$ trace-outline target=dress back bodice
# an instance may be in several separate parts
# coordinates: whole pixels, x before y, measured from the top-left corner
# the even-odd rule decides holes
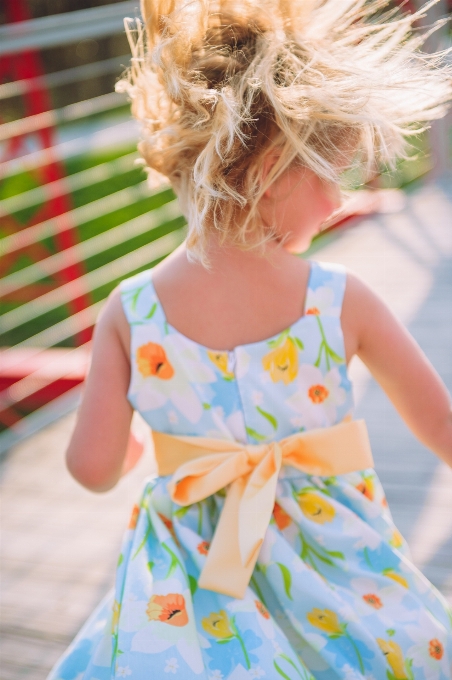
[[[172,434],[217,437],[253,444],[272,441],[300,431],[333,425],[350,415],[353,407],[351,384],[347,374],[343,337],[340,319],[346,280],[345,270],[336,265],[311,262],[305,308],[301,317],[287,329],[267,339],[238,346],[231,351],[212,350],[190,339],[168,324],[152,283],[152,270],[146,270],[122,282],[121,293],[124,310],[131,329],[131,377],[127,398],[152,429]]]

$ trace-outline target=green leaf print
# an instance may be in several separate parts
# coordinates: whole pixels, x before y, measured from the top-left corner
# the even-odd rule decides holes
[[[169,578],[174,572],[178,565],[185,576],[187,576],[186,571],[184,566],[175,554],[169,547],[166,543],[161,543],[162,547],[170,556],[171,560],[169,568],[165,578]]]
[[[198,583],[195,577],[189,574],[188,577],[190,589],[192,597],[193,597],[198,588]]]
[[[119,568],[121,565],[124,559],[122,552],[119,556],[117,564],[117,568]]]
[[[190,505],[186,506],[182,506],[173,512],[175,518],[179,519],[184,517],[188,511],[188,510],[193,506]]]
[[[144,285],[139,287],[131,292],[132,293],[131,304],[132,311],[136,312],[136,308],[139,296],[146,286],[146,284]]]
[[[148,521],[149,523],[145,534],[140,544],[134,554],[132,558],[133,559],[135,559],[139,553],[146,543],[151,533],[152,529],[152,524],[148,516]]]
[[[278,423],[276,418],[271,414],[265,411],[258,406],[256,406],[257,411],[265,418],[267,419],[276,431],[278,427]]]
[[[319,317],[317,315],[316,317],[319,328],[322,340],[319,348],[319,352],[316,360],[314,364],[317,368],[320,366],[322,354],[323,352],[325,355],[325,359],[328,372],[331,368],[330,359],[339,364],[344,363],[344,359],[337,354],[331,347],[328,343],[326,337],[322,323]]]
[[[283,659],[288,662],[297,673],[302,680],[314,680],[313,677],[310,672],[303,668],[302,673],[291,658],[282,652],[280,655],[279,653],[279,658]],[[274,660],[274,664],[276,663]]]
[[[278,665],[275,659],[273,662],[274,666],[277,671],[284,679],[285,680],[291,680],[290,676],[287,675]]]
[[[205,402],[203,402],[202,405],[205,410],[209,410],[211,407],[211,405],[209,403]]]
[[[387,629],[386,632],[389,637],[394,636],[396,632],[395,629],[389,628],[391,629]]]
[[[292,601],[291,591],[290,593],[291,587],[292,577],[290,572],[288,568],[282,563],[276,562],[276,564],[279,568],[283,577],[284,587],[287,597]]]
[[[258,432],[251,428],[247,427],[246,426],[246,431],[248,435],[252,437],[258,441],[266,441],[267,437],[264,435],[259,434]]]
[[[149,561],[147,564],[149,570],[152,574],[153,567],[154,569],[155,563],[153,561]]]
[[[297,346],[299,350],[303,351],[304,349],[304,345],[302,341],[297,337],[296,336],[292,336],[293,339]]]
[[[154,303],[151,308],[151,309],[148,314],[143,318],[147,319],[151,319],[155,312],[157,308],[157,303]]]
[[[289,328],[281,332],[279,336],[273,340],[271,340],[267,341],[268,346],[272,349],[276,348],[277,347],[281,344],[282,344],[285,339],[289,334],[291,329]]]

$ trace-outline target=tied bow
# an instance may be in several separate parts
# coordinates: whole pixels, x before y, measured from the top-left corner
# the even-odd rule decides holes
[[[172,475],[169,485],[169,492],[174,502],[183,506],[194,504],[227,487],[226,499],[198,582],[198,586],[237,598],[243,598],[254,568],[274,507],[277,481],[282,465],[290,465],[307,474],[327,476],[342,474],[374,466],[365,422],[361,420],[341,423],[328,428],[297,433],[277,441],[255,445],[220,439],[192,436],[177,436],[153,431],[154,446],[160,475]]]

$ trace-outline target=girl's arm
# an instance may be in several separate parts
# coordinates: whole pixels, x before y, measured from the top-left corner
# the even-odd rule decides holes
[[[348,274],[343,308],[342,321],[346,343],[347,356],[358,355],[384,390],[402,418],[418,439],[452,467],[452,416],[450,395],[440,377],[418,345],[402,324],[395,317],[381,299],[358,278]]]
[[[105,491],[113,487],[122,475],[132,466],[128,460],[132,454],[135,462],[139,455],[133,441],[126,459],[133,409],[127,400],[130,372],[129,352],[130,334],[121,303],[119,291],[117,288],[109,297],[95,328],[91,367],[87,378],[82,402],[78,412],[76,425],[66,453],[67,466],[72,475],[84,486],[94,491]]]

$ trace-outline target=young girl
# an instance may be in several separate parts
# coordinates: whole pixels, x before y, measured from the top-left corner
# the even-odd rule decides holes
[[[170,179],[189,223],[186,241],[164,262],[127,280],[109,298],[96,329],[92,364],[78,420],[67,454],[69,470],[80,483],[96,492],[112,488],[137,460],[137,447],[127,446],[133,408],[139,411],[152,429],[159,476],[148,480],[138,505],[134,508],[119,560],[115,594],[100,605],[49,677],[55,680],[120,678],[156,680],[172,674],[184,680],[300,679],[451,679],[452,615],[443,597],[410,562],[406,544],[395,528],[374,470],[364,423],[352,420],[352,395],[346,367],[355,353],[365,362],[416,437],[452,466],[452,419],[449,394],[418,346],[382,302],[358,279],[338,266],[320,265],[297,257],[340,204],[339,179],[346,168],[391,161],[404,152],[404,138],[418,130],[413,123],[439,117],[451,93],[449,72],[440,59],[416,51],[423,39],[410,31],[415,17],[384,10],[384,0],[247,0],[209,3],[205,0],[143,0],[146,39],[139,28],[129,82],[120,84],[131,96],[134,113],[145,125],[141,150],[150,169]]]

